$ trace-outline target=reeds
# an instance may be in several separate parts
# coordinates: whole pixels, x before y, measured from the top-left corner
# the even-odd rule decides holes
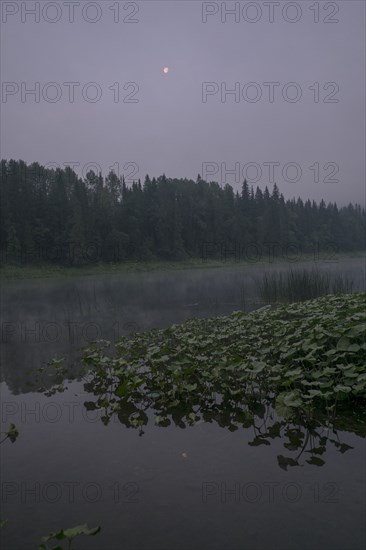
[[[328,294],[351,293],[353,288],[353,281],[347,276],[340,274],[331,274],[327,272],[322,273],[315,269],[304,269],[302,270],[291,270],[284,273],[280,272],[266,273],[262,276],[262,280],[258,284],[258,292],[261,299],[265,303],[302,301],[314,298]]]

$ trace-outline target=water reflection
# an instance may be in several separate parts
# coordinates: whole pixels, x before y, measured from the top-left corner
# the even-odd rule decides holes
[[[355,448],[342,440],[342,433],[349,432],[361,437],[366,437],[366,409],[357,411],[341,404],[331,412],[319,408],[307,413],[295,410],[290,418],[281,417],[275,410],[275,397],[258,388],[244,396],[242,391],[238,397],[231,392],[199,395],[199,399],[187,398],[187,402],[177,401],[169,406],[159,401],[159,396],[139,389],[127,395],[120,396],[120,385],[111,372],[99,371],[86,374],[83,384],[84,395],[90,397],[82,402],[87,415],[90,413],[106,426],[117,421],[125,427],[136,431],[136,435],[143,436],[149,423],[164,428],[174,425],[182,430],[195,426],[215,424],[220,428],[232,432],[246,430],[250,435],[247,444],[252,447],[262,447],[263,451],[276,440],[282,447],[282,453],[277,455],[277,465],[286,472],[288,468],[309,465],[320,467],[326,463],[327,452],[331,449],[343,454]],[[68,387],[64,382],[65,369],[58,364],[50,377],[48,370],[46,386],[37,388],[49,397],[67,391]]]
[[[224,414],[218,399],[216,414],[194,423],[181,411],[170,420],[170,426],[155,425],[156,410],[146,409],[146,424],[134,427],[134,410],[112,411],[108,422],[101,420],[111,412],[107,406],[88,411],[85,403],[98,401],[100,394],[85,386],[93,380],[68,384],[48,397],[43,394],[29,393],[14,397],[4,385],[1,389],[7,424],[13,421],[19,429],[19,437],[14,444],[4,443],[1,454],[3,483],[11,488],[2,500],[2,512],[8,523],[1,533],[4,547],[10,550],[34,550],[44,534],[77,524],[102,525],[102,532],[96,537],[77,540],[79,550],[119,549],[123,539],[123,547],[129,550],[181,550],[188,548],[247,550],[291,550],[295,547],[303,550],[345,548],[361,550],[364,546],[364,448],[365,422],[355,413],[342,411],[329,422],[321,418],[306,424],[277,417],[270,401],[249,400],[244,408],[253,415],[240,418],[239,406]],[[312,458],[321,458],[324,463],[320,468]],[[296,461],[300,467],[291,467],[290,459]]]
[[[4,517],[9,520],[1,535],[5,548],[29,550],[36,548],[41,536],[51,531],[85,522],[103,527],[97,538],[78,542],[79,549],[92,550],[125,548],[129,550],[164,550],[194,548],[244,550],[268,550],[364,548],[365,495],[364,478],[366,420],[364,411],[341,409],[331,415],[319,412],[317,416],[286,419],[275,413],[273,397],[263,392],[239,400],[218,393],[171,407],[154,407],[154,397],[141,395],[119,396],[95,373],[83,380],[79,366],[73,371],[57,369],[59,378],[48,378],[48,369],[40,371],[37,386],[34,377],[29,375],[56,356],[64,356],[68,365],[95,335],[84,330],[89,323],[99,324],[102,337],[110,339],[136,331],[169,326],[189,318],[230,314],[233,310],[257,308],[252,282],[259,270],[229,269],[161,274],[138,274],[122,279],[117,276],[93,277],[69,281],[18,281],[4,286],[2,375],[8,385],[1,384],[3,432],[14,422],[20,432],[14,444],[4,441],[1,451],[3,481],[15,490],[2,503]],[[354,275],[356,290],[362,282],[364,259],[346,261],[333,267]],[[50,322],[64,328],[60,340],[52,341],[52,330],[43,332]],[[100,499],[87,499],[83,490],[91,485],[100,489]],[[298,499],[286,499],[286,488],[301,488]],[[58,499],[44,490],[56,485],[62,489]],[[129,502],[131,484],[138,489],[137,501]],[[71,501],[69,495],[70,484],[75,487],[76,498]],[[249,491],[253,487],[260,491],[253,497]],[[22,483],[27,491],[23,499]],[[274,500],[270,490],[276,488]],[[43,393],[34,393],[36,387]]]

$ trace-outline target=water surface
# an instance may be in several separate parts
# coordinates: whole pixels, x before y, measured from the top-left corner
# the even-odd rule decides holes
[[[306,426],[287,426],[280,437],[265,437],[267,444],[255,444],[257,434],[264,434],[279,421],[271,407],[257,413],[253,424],[231,431],[224,422],[201,422],[194,426],[156,427],[152,417],[139,436],[139,430],[126,427],[115,416],[106,427],[97,412],[85,410],[84,402],[91,399],[82,382],[70,381],[67,391],[47,397],[33,389],[28,373],[56,355],[74,360],[78,349],[96,337],[112,339],[119,334],[168,326],[194,316],[204,317],[228,314],[237,309],[253,309],[262,305],[256,293],[255,281],[264,269],[255,265],[248,268],[238,267],[181,271],[94,276],[66,279],[14,281],[2,285],[2,432],[14,421],[20,433],[14,445],[8,440],[1,444],[2,488],[1,515],[9,521],[1,533],[5,549],[35,549],[41,537],[52,531],[84,523],[103,526],[98,536],[76,540],[75,546],[80,549],[126,550],[191,549],[345,549],[362,550],[365,546],[365,469],[366,457],[364,424],[348,420],[339,427],[318,425],[303,450],[289,447],[286,429],[306,432]],[[336,270],[353,277],[355,290],[364,290],[364,259],[346,259],[335,264],[321,263],[319,269]],[[279,456],[298,457],[299,466],[283,468]],[[327,450],[317,455],[320,437]],[[283,269],[287,266],[266,265],[266,269]]]

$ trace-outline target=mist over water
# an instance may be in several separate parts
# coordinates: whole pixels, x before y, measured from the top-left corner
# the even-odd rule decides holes
[[[332,275],[341,274],[353,281],[353,292],[365,291],[365,260],[361,257],[333,261],[283,263],[256,263],[243,267],[238,266],[185,270],[78,276],[72,278],[21,280],[2,283],[2,304],[3,374],[15,392],[27,390],[25,372],[37,368],[54,357],[65,357],[73,361],[78,357],[77,350],[87,347],[92,341],[102,339],[114,341],[120,336],[181,323],[192,317],[200,318],[227,315],[236,310],[250,311],[266,305],[259,293],[259,283],[264,273],[286,273],[290,270],[315,270]]]

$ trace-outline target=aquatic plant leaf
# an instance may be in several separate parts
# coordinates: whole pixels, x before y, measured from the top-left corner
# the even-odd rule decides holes
[[[15,442],[19,434],[17,427],[16,428],[15,424],[11,423],[7,432],[6,433],[7,436],[13,444]]]
[[[123,382],[119,384],[115,391],[115,394],[119,397],[123,397],[128,394],[129,386],[128,381],[123,381]]]
[[[315,465],[319,467],[324,465],[325,463],[325,461],[320,458],[312,456],[309,460],[306,460],[306,462],[312,465]]]
[[[350,341],[348,338],[344,337],[343,337],[338,341],[337,346],[337,350],[348,351],[350,346]]]
[[[349,450],[351,450],[355,448],[344,443],[340,443],[336,441],[335,440],[335,445],[342,454],[343,454]]]
[[[366,395],[366,346],[364,341],[365,311],[365,293],[348,295],[327,296],[305,302],[265,307],[250,313],[238,312],[226,317],[206,319],[192,319],[168,329],[148,331],[120,340],[116,345],[117,357],[112,359],[101,349],[89,349],[85,355],[93,362],[85,365],[86,390],[99,397],[94,408],[105,408],[103,420],[106,424],[115,413],[126,427],[140,427],[139,410],[150,408],[156,416],[156,425],[161,426],[169,425],[168,415],[182,429],[194,424],[198,416],[206,422],[215,422],[229,430],[250,426],[260,418],[267,418],[268,408],[274,405],[277,415],[285,419],[279,423],[279,431],[287,422],[313,418],[324,413],[332,426],[336,406],[361,407]],[[292,449],[299,445],[299,441],[290,439],[287,446]],[[263,440],[274,435],[266,426],[267,433],[262,436]]]
[[[277,458],[278,464],[280,468],[286,471],[289,466],[298,466],[298,461],[289,457],[286,457],[282,455],[278,455]]]
[[[351,391],[351,387],[342,385],[336,385],[334,389],[336,391],[334,392],[350,393]]]
[[[253,446],[268,445],[266,446],[270,445],[270,443],[269,441],[265,439],[260,437],[256,437],[252,442],[248,442],[248,445]]]

